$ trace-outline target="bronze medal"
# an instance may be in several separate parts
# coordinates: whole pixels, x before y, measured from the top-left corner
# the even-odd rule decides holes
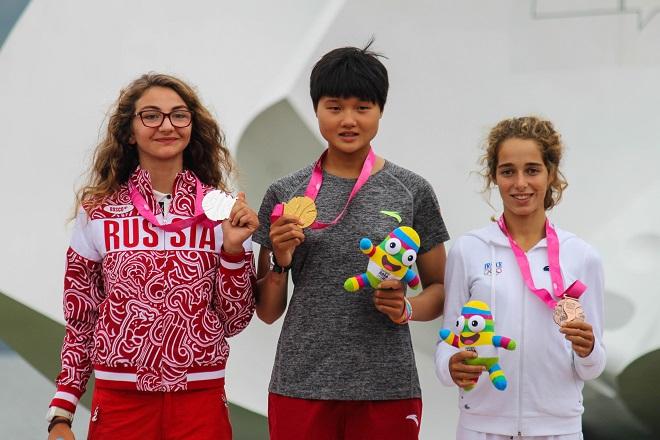
[[[575,320],[584,321],[585,319],[585,315],[581,305],[577,299],[570,297],[563,297],[557,304],[554,310],[553,319],[559,326],[561,326],[568,322]]]

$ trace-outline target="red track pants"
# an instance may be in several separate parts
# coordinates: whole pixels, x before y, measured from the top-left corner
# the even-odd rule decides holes
[[[372,401],[313,400],[292,398],[276,394],[270,392],[268,413],[270,436],[270,440],[370,440],[417,440],[421,422],[422,404],[421,399],[411,399]]]
[[[215,388],[176,392],[148,392],[99,388],[95,388],[92,400],[88,439],[97,440],[115,439],[130,440],[170,440],[189,439],[202,440],[231,440],[232,434],[224,388]]]

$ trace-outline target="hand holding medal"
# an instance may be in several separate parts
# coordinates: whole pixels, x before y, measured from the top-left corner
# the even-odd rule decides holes
[[[297,247],[303,242],[305,237],[303,229],[312,225],[316,221],[317,212],[315,203],[312,198],[305,196],[292,197],[294,198],[285,203],[280,203],[275,206],[271,214],[271,219],[270,238],[273,249],[272,250],[274,256],[278,263],[285,267],[290,265],[293,257],[293,253]]]
[[[565,322],[560,328],[560,332],[564,334],[566,339],[571,342],[573,351],[580,357],[586,357],[593,351],[595,340],[592,326],[588,322],[577,319]]]
[[[223,239],[223,248],[226,252],[236,254],[242,252],[242,243],[249,238],[259,225],[257,215],[247,204],[245,200],[245,193],[239,192],[236,198],[220,190],[215,190],[208,193],[204,198],[202,202],[202,207],[207,218],[213,221],[222,221]]]
[[[213,190],[205,195],[202,202],[202,207],[207,218],[214,221],[222,221],[229,218],[233,207],[237,199],[231,195],[219,190]]]

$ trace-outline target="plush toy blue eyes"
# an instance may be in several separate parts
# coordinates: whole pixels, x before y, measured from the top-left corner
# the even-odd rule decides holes
[[[388,239],[385,245],[385,249],[388,254],[392,255],[396,255],[401,249],[401,241],[396,238],[392,238]]]

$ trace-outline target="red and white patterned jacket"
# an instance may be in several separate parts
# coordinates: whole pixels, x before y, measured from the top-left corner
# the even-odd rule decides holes
[[[97,387],[106,387],[168,392],[224,385],[224,367],[230,350],[226,338],[237,334],[247,326],[253,314],[255,305],[253,291],[255,275],[251,241],[245,241],[243,255],[229,255],[222,252],[222,228],[218,224],[214,229],[200,224],[177,232],[167,232],[149,223],[133,206],[126,183],[99,206],[82,210],[77,219],[68,251],[64,287],[64,310],[66,329],[61,355],[62,369],[57,379],[57,392],[50,404],[73,412],[93,369]],[[138,168],[130,179],[160,221],[164,223],[194,216],[196,179],[192,172],[185,170],[177,175],[168,214],[163,219],[162,210],[154,197],[148,171]],[[202,184],[205,193],[215,189]]]

